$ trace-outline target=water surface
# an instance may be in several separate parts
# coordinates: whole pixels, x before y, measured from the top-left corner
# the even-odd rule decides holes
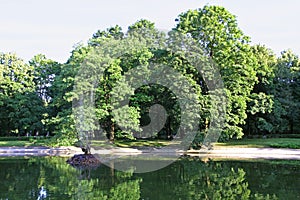
[[[94,169],[76,169],[66,163],[67,158],[53,157],[36,157],[24,158],[16,157],[14,158],[0,158],[0,175],[1,179],[0,190],[0,200],[51,199],[51,200],[60,199],[77,199],[81,200],[102,199],[128,200],[133,199],[156,200],[161,199],[165,200],[172,199],[192,200],[197,199],[300,199],[300,161],[269,161],[265,162],[257,161],[253,162],[245,161],[212,161],[204,162],[197,158],[183,158],[165,168],[153,172],[138,174],[133,173],[135,169],[130,169],[126,172],[114,170],[104,165]]]

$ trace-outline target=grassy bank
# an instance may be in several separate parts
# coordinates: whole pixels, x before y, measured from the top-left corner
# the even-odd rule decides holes
[[[47,139],[40,138],[28,137],[21,137],[23,138],[15,137],[0,137],[0,147],[9,147],[7,146],[16,147],[33,146],[46,146],[47,140]]]
[[[119,140],[121,141],[116,141],[115,144],[116,145],[120,147],[163,147],[165,146],[178,144],[178,141],[177,143],[173,141],[165,140],[154,139],[152,140],[147,140],[141,139],[143,140],[135,140],[131,141],[125,140],[126,141]]]
[[[231,147],[229,146],[240,147],[256,147],[261,148],[265,147],[280,148],[287,148],[300,149],[300,138],[265,138],[267,139],[262,138],[258,138],[256,139],[249,139],[235,140],[231,140],[225,143],[216,143],[216,146],[220,146],[225,147],[223,146]]]
[[[102,141],[92,141],[92,144],[103,147],[107,147],[112,145],[117,147],[130,148],[150,147],[163,147],[165,146],[177,144],[173,141],[156,139],[138,139],[136,140],[115,140],[113,144]]]
[[[216,143],[215,146],[226,147],[241,147],[245,148],[254,147],[261,148],[265,147],[278,148],[287,148],[300,149],[300,138],[258,138],[254,139],[231,140],[227,142],[223,143]],[[0,136],[0,147],[14,146],[18,147],[23,146],[49,146],[49,139],[41,138],[20,138],[16,137],[2,138]],[[131,148],[148,147],[160,147],[167,146],[171,144],[175,144],[174,141],[158,140],[116,140],[115,145],[119,147]],[[99,144],[99,146],[105,146],[105,144]]]

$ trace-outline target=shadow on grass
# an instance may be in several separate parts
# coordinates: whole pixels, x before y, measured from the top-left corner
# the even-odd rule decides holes
[[[156,148],[168,146],[177,144],[179,142],[176,142],[168,140],[150,139],[141,139],[131,140],[125,139],[127,140],[115,140],[114,143],[111,143],[107,141],[101,141],[93,140],[91,141],[93,146],[108,148],[113,147],[132,148],[151,147],[156,147]]]

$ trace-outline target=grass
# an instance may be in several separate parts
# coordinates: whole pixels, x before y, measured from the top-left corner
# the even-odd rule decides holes
[[[1,138],[0,136],[0,147],[15,147],[38,146],[46,146],[46,139],[26,138],[28,139],[21,138],[23,139],[21,139],[16,137],[14,138]]]
[[[265,147],[278,148],[285,148],[300,149],[300,138],[268,138],[264,139],[262,138],[259,138],[255,139],[249,139],[235,140],[231,140],[225,143],[216,143],[216,146],[231,147],[238,147],[247,148],[252,147],[261,148]],[[169,145],[174,145],[175,143],[171,141],[165,140],[119,140],[117,141],[113,144],[119,147],[128,147],[126,148],[135,147],[163,147]]]
[[[172,144],[174,144],[174,142],[166,140],[142,139],[140,140],[116,140],[113,145],[113,146],[129,148],[132,147],[132,148],[141,147],[161,147],[166,146]],[[28,138],[22,137],[23,138],[13,137],[5,137],[1,138],[0,136],[0,147],[4,147],[13,146],[17,147],[28,146],[47,146],[47,139]],[[104,142],[105,141],[92,141],[93,146],[94,145],[101,146],[103,147],[112,145],[112,144]]]
[[[270,138],[262,139],[264,138],[260,138],[256,139],[249,139],[235,140],[231,140],[227,142],[223,143],[216,143],[216,146],[223,146],[227,147],[231,146],[238,147],[255,147],[260,148],[264,147],[281,148],[285,148],[300,149],[300,138]]]
[[[115,144],[116,145],[120,147],[153,147],[162,147],[167,146],[172,144],[176,144],[174,142],[167,140],[118,140],[120,141],[116,141]]]
[[[261,148],[265,147],[278,148],[285,148],[300,149],[300,138],[257,138],[253,139],[231,140],[224,143],[216,143],[215,146],[226,147],[240,147],[244,148],[251,147]],[[162,147],[170,145],[174,145],[176,143],[173,141],[153,139],[152,140],[148,139],[141,139],[139,140],[116,140],[113,145],[115,146],[128,148],[151,147]],[[47,139],[29,138],[0,138],[0,147],[4,147],[13,146],[17,147],[32,146],[47,146]],[[92,145],[103,146],[112,145],[100,141],[92,141]],[[98,142],[99,144],[95,143]]]
[[[92,141],[92,144],[97,146],[100,147],[108,147],[112,145],[114,146],[127,148],[131,148],[148,147],[162,147],[175,144],[176,143],[168,140],[148,139],[140,139],[138,140],[115,140],[115,142],[113,144],[104,142],[105,141]]]

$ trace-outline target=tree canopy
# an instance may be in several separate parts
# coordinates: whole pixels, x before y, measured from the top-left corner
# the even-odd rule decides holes
[[[119,25],[94,33],[86,45],[80,44],[75,47],[66,63],[59,63],[40,54],[35,56],[27,63],[12,53],[0,53],[0,136],[25,135],[51,135],[55,144],[70,144],[81,138],[77,126],[79,120],[74,109],[75,104],[81,102],[76,89],[91,96],[94,107],[85,114],[86,120],[91,114],[102,129],[107,133],[106,137],[111,141],[118,139],[156,138],[171,139],[184,136],[187,129],[182,129],[181,124],[186,116],[197,120],[189,125],[198,128],[193,145],[198,147],[214,124],[220,123],[221,113],[225,112],[225,122],[216,129],[221,129],[221,140],[232,138],[240,138],[244,135],[287,134],[299,134],[300,90],[298,92],[300,64],[299,57],[290,50],[284,50],[278,58],[271,49],[262,45],[252,45],[250,38],[239,28],[237,18],[223,7],[206,5],[202,8],[187,11],[178,15],[175,27],[167,33],[158,30],[153,22],[143,19],[129,26],[125,33]],[[186,98],[194,98],[194,112],[184,112],[177,91],[186,92]],[[211,85],[217,82],[213,72],[209,73],[210,67],[216,67],[225,90],[211,90]],[[169,82],[165,85],[146,82],[156,70]],[[165,65],[183,76],[192,89],[183,86],[184,80],[170,76],[173,71],[165,72]],[[139,83],[134,77],[143,77],[145,84],[129,85],[126,76],[131,81]],[[87,68],[90,72],[101,73],[102,77],[84,73]],[[127,106],[115,104],[116,100],[128,104]],[[196,67],[200,64],[205,67],[200,70]],[[95,49],[100,49],[94,57]],[[158,126],[150,126],[155,122]],[[178,38],[178,33],[183,34]],[[212,110],[214,106],[219,108]],[[225,95],[220,95],[222,91]]]

